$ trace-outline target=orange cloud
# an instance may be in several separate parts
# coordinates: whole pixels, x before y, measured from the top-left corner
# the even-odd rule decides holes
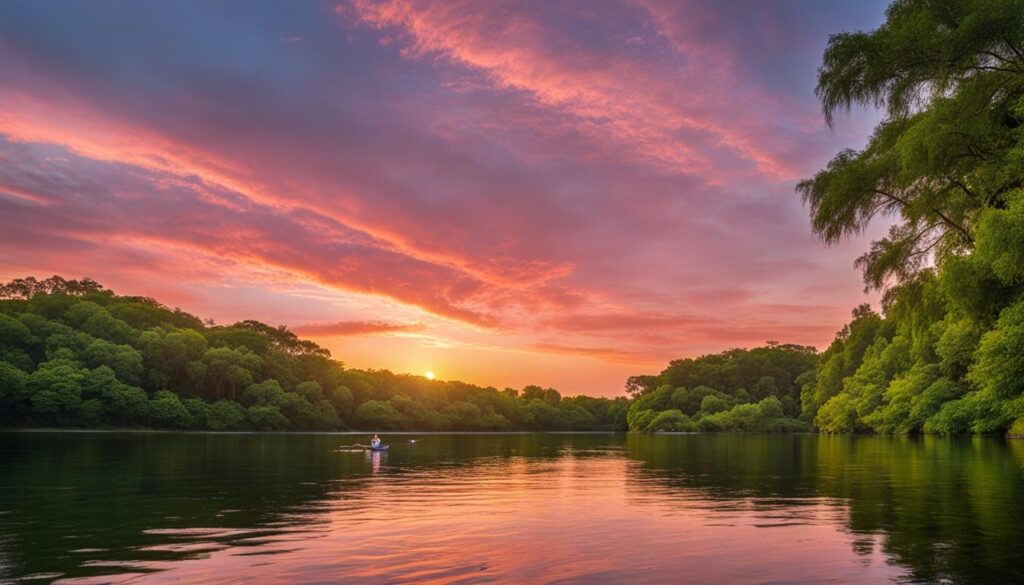
[[[550,343],[536,343],[528,346],[529,350],[545,353],[588,357],[613,363],[642,364],[649,364],[653,361],[650,356],[637,352],[607,347],[594,347],[572,346]]]
[[[385,333],[418,332],[426,330],[426,326],[418,323],[410,324],[393,323],[384,321],[339,321],[341,322],[304,324],[291,328],[297,334],[318,337],[333,337],[380,334]]]

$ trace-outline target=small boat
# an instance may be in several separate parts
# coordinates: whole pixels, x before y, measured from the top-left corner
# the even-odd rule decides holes
[[[361,450],[366,451],[386,451],[389,449],[389,445],[381,444],[376,447],[369,445],[356,443],[352,445],[344,445],[339,447],[339,451],[357,451]]]

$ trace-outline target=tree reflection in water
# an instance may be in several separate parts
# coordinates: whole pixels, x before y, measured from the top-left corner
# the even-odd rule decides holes
[[[141,580],[224,581],[251,579],[306,582],[348,578],[374,582],[406,579],[601,582],[662,582],[684,575],[693,583],[830,580],[867,583],[885,581],[987,583],[1023,581],[1024,549],[1014,531],[1024,512],[1024,443],[991,439],[720,435],[427,435],[388,453],[336,452],[350,437],[307,435],[108,433],[5,433],[0,435],[0,581],[35,574],[40,582],[105,582],[132,575]]]

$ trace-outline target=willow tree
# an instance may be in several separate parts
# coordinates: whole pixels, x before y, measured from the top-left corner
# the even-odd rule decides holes
[[[817,91],[827,121],[831,126],[837,113],[855,106],[878,107],[885,116],[863,150],[843,150],[825,168],[796,188],[811,211],[813,229],[827,244],[864,231],[872,219],[886,215],[892,223],[888,236],[876,241],[856,263],[863,270],[866,287],[880,289],[912,279],[923,268],[973,251],[977,219],[986,209],[1007,207],[1008,195],[1024,181],[1024,150],[1021,146],[1024,113],[1024,0],[898,0],[888,7],[886,22],[872,32],[842,33],[831,37],[819,73]]]

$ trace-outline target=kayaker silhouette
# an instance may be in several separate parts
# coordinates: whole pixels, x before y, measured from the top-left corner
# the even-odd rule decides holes
[[[381,443],[381,440],[377,434],[374,434],[374,435],[370,443],[372,448],[376,448],[380,447]]]

